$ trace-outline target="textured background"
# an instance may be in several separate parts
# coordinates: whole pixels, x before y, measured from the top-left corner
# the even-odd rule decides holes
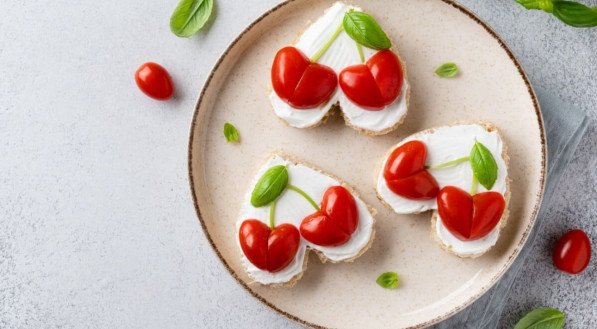
[[[177,1],[28,1],[4,0],[0,2],[0,206],[0,328],[223,328],[236,327],[299,328],[250,297],[227,273],[210,248],[198,224],[189,194],[186,159],[188,131],[196,96],[214,62],[227,45],[246,25],[280,0],[240,1],[218,0],[216,19],[207,31],[187,40],[174,37],[168,29],[168,18]],[[582,275],[575,277],[562,274],[551,266],[550,250],[557,237],[569,228],[583,227],[597,247],[597,128],[597,29],[574,29],[543,13],[526,11],[511,0],[461,0],[499,33],[517,56],[532,82],[587,112],[592,122],[557,190],[544,227],[526,267],[514,287],[501,326],[509,329],[521,315],[538,306],[558,307],[568,314],[568,328],[597,328],[597,256]],[[150,59],[161,63],[169,69],[178,88],[175,101],[161,103],[149,99],[136,90],[132,76],[137,65]],[[586,0],[586,4],[597,5],[597,0]]]

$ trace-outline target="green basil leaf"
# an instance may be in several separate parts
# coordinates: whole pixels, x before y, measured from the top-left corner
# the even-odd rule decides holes
[[[597,7],[588,7],[582,4],[570,1],[553,1],[553,10],[552,14],[563,22],[574,27],[593,27],[597,26]]]
[[[190,37],[201,29],[208,21],[213,11],[214,4],[214,0],[181,0],[175,9],[170,20],[170,30],[176,35],[180,37]]]
[[[255,207],[259,207],[264,206],[275,200],[284,190],[287,186],[289,177],[286,166],[282,165],[276,165],[267,170],[258,181],[253,190],[251,197],[251,204]]]
[[[238,131],[235,126],[227,122],[224,125],[223,133],[228,143],[229,142],[230,143],[239,141],[239,135]]]
[[[491,189],[497,179],[498,167],[494,158],[488,148],[476,141],[470,153],[470,161],[473,172],[479,183],[484,186],[487,190]]]
[[[548,13],[551,13],[563,22],[574,27],[593,27],[597,26],[597,7],[589,7],[583,4],[572,1],[550,0],[515,0],[527,9],[535,9],[542,10]]]
[[[344,30],[350,37],[363,46],[377,50],[389,49],[392,45],[390,40],[373,17],[363,12],[350,10],[344,15],[343,24]]]
[[[516,0],[516,1],[527,9],[537,9],[545,11],[551,13],[552,11],[553,5],[553,1],[551,0]]]
[[[380,275],[376,280],[377,284],[382,287],[388,289],[393,289],[397,288],[399,284],[399,280],[398,276],[396,272],[385,272]]]
[[[457,65],[454,63],[445,63],[441,65],[435,70],[436,74],[441,77],[446,78],[451,78],[457,75],[458,71],[459,71]]]
[[[560,311],[556,309],[552,308],[539,308],[532,311],[525,316],[515,325],[514,329],[559,329],[563,328],[565,320],[565,315]]]

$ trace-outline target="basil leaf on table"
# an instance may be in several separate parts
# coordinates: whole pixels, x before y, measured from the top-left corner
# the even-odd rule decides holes
[[[445,63],[441,65],[435,70],[436,74],[441,77],[446,78],[451,78],[455,76],[458,72],[459,71],[457,65],[454,63]]]
[[[597,26],[597,7],[590,8],[582,4],[570,1],[554,1],[552,14],[566,24],[576,27],[593,27]]]
[[[239,140],[239,135],[238,131],[235,126],[227,122],[224,124],[224,128],[223,132],[227,142],[238,142]]]
[[[261,177],[256,184],[251,195],[251,204],[255,207],[259,207],[264,206],[275,200],[284,190],[287,186],[289,177],[287,169],[285,165],[276,165],[267,170]]]
[[[343,23],[343,27],[346,33],[354,40],[363,46],[377,50],[383,50],[391,47],[391,42],[390,40],[373,17],[363,12],[349,10],[344,16]]]
[[[176,35],[180,37],[190,37],[201,29],[208,21],[213,11],[214,0],[181,0],[175,9],[170,20],[170,30]]]
[[[527,9],[537,9],[545,11],[551,13],[553,6],[553,1],[551,0],[516,0],[516,1]]]
[[[376,279],[376,283],[382,287],[388,289],[393,289],[397,288],[399,284],[399,280],[398,276],[396,272],[386,272],[382,274]]]
[[[556,309],[552,308],[539,308],[532,311],[525,316],[515,325],[514,329],[559,329],[563,328],[565,320],[565,315],[560,311]]]
[[[527,9],[535,9],[542,10],[553,15],[563,22],[574,27],[593,27],[597,26],[597,7],[589,7],[583,4],[572,1],[550,0],[515,0]]]
[[[497,179],[498,169],[497,163],[489,150],[482,144],[476,141],[470,153],[470,161],[473,172],[479,183],[484,186],[487,190],[491,189]]]

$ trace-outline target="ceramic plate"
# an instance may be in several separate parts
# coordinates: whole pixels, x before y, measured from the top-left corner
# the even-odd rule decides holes
[[[253,296],[287,317],[310,326],[341,328],[419,328],[438,322],[461,310],[489,289],[509,267],[520,251],[535,221],[544,186],[546,158],[544,132],[538,103],[527,78],[511,52],[493,31],[465,8],[446,0],[352,1],[377,18],[394,43],[406,64],[412,89],[410,107],[404,124],[390,134],[379,137],[365,136],[346,126],[338,114],[320,127],[302,130],[289,127],[276,117],[267,98],[270,89],[270,66],[277,50],[290,43],[330,6],[333,1],[297,0],[286,2],[269,11],[248,27],[229,47],[217,63],[200,94],[192,124],[189,148],[189,167],[192,192],[202,228],[226,268]],[[492,122],[500,128],[511,157],[509,172],[512,182],[509,220],[496,246],[480,259],[461,259],[445,252],[430,238],[430,215],[396,215],[377,200],[374,190],[375,178],[383,156],[390,147],[408,135],[431,127],[455,123],[462,120],[483,120]],[[282,150],[337,176],[355,188],[364,201],[378,210],[375,242],[370,249],[353,263],[322,264],[314,253],[310,254],[307,269],[302,279],[291,289],[269,288],[252,282],[243,269],[236,239],[235,221],[250,181],[258,169],[274,150]],[[398,290],[383,290],[374,281],[380,273],[389,270],[399,272],[402,284]],[[441,79],[434,75],[434,68],[447,61],[456,62],[462,69],[457,79]],[[241,144],[227,144],[222,132],[223,124],[228,121],[236,125],[241,135]]]

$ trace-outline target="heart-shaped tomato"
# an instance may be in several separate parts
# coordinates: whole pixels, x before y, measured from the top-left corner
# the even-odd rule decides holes
[[[298,250],[300,241],[300,234],[296,227],[290,224],[282,224],[277,226],[272,230],[264,223],[256,219],[248,219],[241,224],[239,232],[239,240],[244,254],[250,262],[260,269],[272,272],[277,272],[283,269],[292,262]]]
[[[300,233],[306,240],[314,244],[322,246],[337,246],[346,243],[358,226],[358,212],[355,200],[351,193],[345,188],[341,186],[332,186],[325,191],[321,205],[321,210],[314,213],[304,218],[300,226]]]
[[[286,47],[279,50],[275,57],[271,71],[271,79],[274,91],[281,99],[295,108],[300,109],[306,109],[315,107],[325,102],[331,97],[337,86],[337,78],[336,74],[330,67],[320,64],[311,62],[308,57],[295,47]]]
[[[439,186],[435,178],[425,169],[426,155],[426,147],[423,142],[415,140],[404,143],[393,151],[388,158],[384,168],[384,178],[389,189],[398,195],[408,199],[417,200],[427,200],[435,198],[439,190]]]
[[[460,240],[469,241],[479,239],[483,237],[493,230],[499,222],[505,208],[505,200],[501,193],[491,191],[479,193],[472,196],[465,191],[457,187],[451,186],[446,186],[439,191],[437,198],[438,211],[444,226],[454,235]]]
[[[360,64],[347,67],[340,72],[339,79],[340,87],[344,93],[351,101],[364,108],[373,111],[382,109],[396,100],[402,88],[403,82],[403,72],[401,64],[397,56],[390,50],[382,50],[373,55],[365,64]]]

